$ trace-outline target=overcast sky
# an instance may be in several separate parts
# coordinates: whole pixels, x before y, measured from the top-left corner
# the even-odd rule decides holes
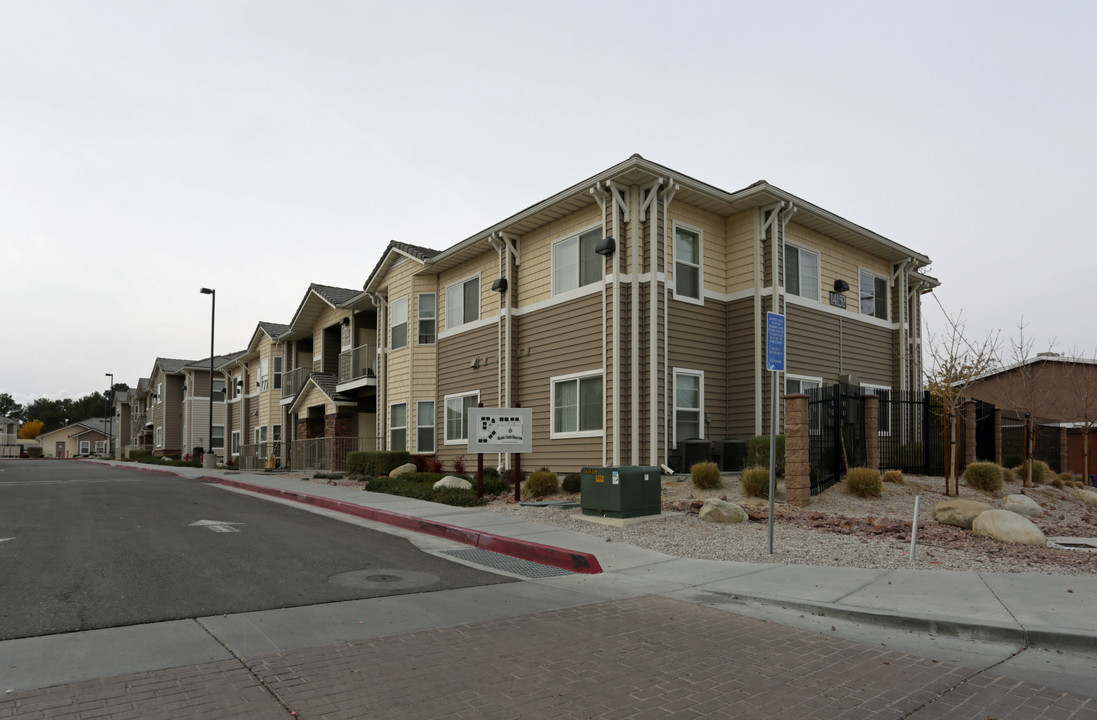
[[[1082,222],[1097,197],[1096,3],[1090,2],[561,2],[304,2],[262,1],[44,2],[0,3],[0,298],[0,389],[24,403],[36,397],[75,397],[107,387],[106,372],[133,386],[159,356],[196,359],[208,356],[210,301],[198,288],[217,288],[217,353],[244,348],[259,320],[289,323],[310,282],[360,289],[389,239],[442,249],[635,153],[731,192],[762,179],[932,258],[941,305],[965,316],[970,335],[1014,334],[1022,316],[1039,349],[1095,351],[1092,315],[1097,262],[1093,228]],[[936,300],[924,299],[931,332],[943,329]]]

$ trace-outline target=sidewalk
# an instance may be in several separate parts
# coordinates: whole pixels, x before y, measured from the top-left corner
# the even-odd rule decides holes
[[[470,544],[517,557],[570,569],[578,573],[565,581],[607,600],[654,594],[714,606],[765,604],[803,613],[906,631],[1048,649],[1090,649],[1097,645],[1097,615],[1092,604],[1097,595],[1097,577],[1022,573],[1013,574],[915,570],[911,571],[744,563],[682,559],[580,533],[483,510],[453,507],[350,488],[302,482],[299,474],[276,474],[172,468],[170,474],[221,483],[249,491],[276,496]],[[134,469],[133,463],[112,463]]]

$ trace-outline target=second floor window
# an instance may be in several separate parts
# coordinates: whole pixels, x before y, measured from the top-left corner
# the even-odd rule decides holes
[[[888,283],[886,279],[863,270],[859,274],[859,297],[861,314],[869,315],[880,319],[887,320]]]
[[[405,297],[393,301],[390,306],[391,312],[391,336],[390,349],[394,350],[406,347],[408,343],[408,299]]]
[[[815,300],[819,299],[820,280],[819,261],[819,254],[790,244],[785,244],[785,285],[787,293]]]
[[[436,329],[437,299],[435,293],[420,293],[418,297],[418,345],[433,345],[436,341]]]
[[[478,320],[480,316],[480,282],[478,276],[454,284],[447,287],[446,296],[446,328],[449,329]]]
[[[603,237],[600,227],[562,241],[553,245],[553,294],[558,294],[597,282],[603,278],[604,259],[594,251]]]
[[[699,300],[701,296],[702,281],[701,272],[701,239],[699,233],[681,228],[675,228],[674,258],[675,262],[675,296]]]
[[[212,382],[212,401],[217,402],[223,402],[226,397],[226,382],[224,378],[214,378]]]
[[[273,385],[274,389],[282,389],[283,358],[280,356],[275,356],[272,358],[273,364]]]

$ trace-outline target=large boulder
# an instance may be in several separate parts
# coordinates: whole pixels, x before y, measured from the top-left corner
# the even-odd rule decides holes
[[[1033,500],[1027,496],[1019,494],[1006,495],[1004,502],[1004,509],[1013,512],[1030,517],[1038,517],[1044,514],[1043,509]]]
[[[434,489],[445,488],[454,488],[468,490],[472,489],[472,484],[467,480],[450,475],[448,475],[437,481],[433,486]]]
[[[992,509],[990,505],[979,501],[957,499],[938,503],[933,510],[933,517],[939,523],[951,525],[971,530],[973,521],[982,513]]]
[[[974,519],[972,529],[974,534],[997,540],[1001,542],[1039,546],[1046,546],[1047,542],[1043,532],[1026,517],[1007,510],[987,510]]]
[[[1090,507],[1097,507],[1097,493],[1089,490],[1075,489],[1074,493],[1076,497]]]
[[[705,500],[699,512],[699,518],[704,521],[719,523],[741,523],[748,521],[748,515],[744,509],[733,503],[715,498],[710,498]]]
[[[389,477],[393,478],[416,472],[416,466],[412,463],[406,463],[394,469],[389,472]]]

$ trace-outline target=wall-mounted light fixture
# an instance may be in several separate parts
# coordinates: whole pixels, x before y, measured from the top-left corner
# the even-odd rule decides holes
[[[492,292],[493,291],[502,293],[506,291],[508,287],[508,283],[506,278],[497,278],[493,283],[491,287]]]
[[[611,237],[606,237],[599,241],[595,248],[596,254],[607,256],[612,255],[615,251],[615,240]]]
[[[342,326],[346,327],[350,325],[350,318],[348,317],[344,317],[341,322]]]
[[[836,279],[834,282],[834,292],[840,293],[848,291],[850,287],[847,281],[840,279]]]
[[[478,369],[480,364],[480,357],[474,357],[471,361],[469,367],[472,369]]]

